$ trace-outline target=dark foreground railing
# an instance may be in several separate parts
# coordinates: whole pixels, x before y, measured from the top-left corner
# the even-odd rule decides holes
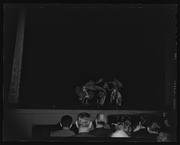
[[[41,137],[37,137],[39,138],[18,138],[20,139],[16,138],[6,139],[3,141],[9,141],[26,142],[155,142],[157,141],[153,141],[148,138],[137,139],[133,138],[112,138],[108,137],[110,138],[100,137],[45,137],[47,138]],[[171,141],[174,142],[176,141]]]

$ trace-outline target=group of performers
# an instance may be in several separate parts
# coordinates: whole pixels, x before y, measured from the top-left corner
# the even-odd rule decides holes
[[[120,92],[120,91],[123,87],[123,85],[115,78],[113,81],[109,82],[104,82],[104,80],[103,79],[99,79],[97,82],[91,81],[90,81],[86,83],[80,87],[76,87],[76,93],[79,97],[79,101],[81,101],[82,105],[87,106],[95,105],[99,108],[103,108],[103,107],[105,103],[110,105],[117,109],[121,106],[122,100],[122,95]]]

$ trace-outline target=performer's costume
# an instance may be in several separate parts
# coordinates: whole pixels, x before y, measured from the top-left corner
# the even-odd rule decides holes
[[[85,87],[84,86],[82,87],[76,87],[76,93],[79,97],[79,99],[82,103],[84,105],[89,105],[89,100],[93,98],[93,95],[88,93]]]
[[[119,93],[117,89],[114,89],[111,94],[110,104],[113,104],[117,106],[121,106],[122,98],[122,94],[121,96],[120,91]]]
[[[97,104],[100,106],[98,107],[102,107],[104,104],[106,97],[106,92],[105,91],[101,91],[98,93]]]
[[[119,93],[119,89],[123,87],[121,83],[116,79],[113,80],[115,81],[102,83],[103,81],[103,79],[101,79],[96,82],[92,81],[87,82],[86,84],[81,87],[76,87],[76,93],[79,97],[79,99],[82,103],[84,105],[97,105],[99,107],[103,107],[105,103],[107,95],[107,91],[112,91],[110,97],[111,98],[107,101],[113,106],[116,106],[118,108],[120,105],[121,107],[122,97],[122,96],[120,92]],[[113,88],[109,88],[108,84],[111,83],[113,84]],[[93,91],[98,91],[98,93],[95,98],[95,95]],[[90,103],[92,104],[89,104]]]

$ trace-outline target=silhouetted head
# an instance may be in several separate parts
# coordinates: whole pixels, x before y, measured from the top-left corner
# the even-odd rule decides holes
[[[141,126],[146,127],[147,127],[148,123],[148,121],[149,117],[146,115],[141,114],[139,117],[139,121],[141,124]]]
[[[96,116],[96,121],[95,119],[96,125],[103,125],[104,126],[106,124],[107,120],[105,115],[101,113],[98,113]]]
[[[160,128],[161,127],[160,122],[156,116],[153,116],[149,118],[148,125],[147,125],[150,130],[151,131],[155,132],[159,132]]]
[[[70,128],[72,124],[73,119],[72,118],[71,116],[67,115],[63,116],[61,119],[61,123],[60,123],[62,127],[69,127]]]
[[[171,138],[170,134],[169,134],[166,132],[160,132],[157,137],[157,142],[171,142]]]
[[[92,125],[92,121],[90,119],[90,114],[84,112],[79,114],[78,115],[76,123],[76,126],[79,128],[90,129]]]

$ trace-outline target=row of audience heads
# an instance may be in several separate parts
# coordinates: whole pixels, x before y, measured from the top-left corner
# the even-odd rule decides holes
[[[95,120],[92,121],[91,118],[90,114],[88,113],[83,112],[83,113],[78,114],[77,119],[75,122],[76,127],[79,128],[89,128],[89,130],[92,126],[94,128],[98,125],[104,126],[108,124],[112,130],[123,129],[121,128],[126,129],[130,127],[133,129],[137,126],[140,125],[147,128],[148,127],[150,127],[155,130],[160,130],[158,129],[165,127],[162,125],[170,126],[170,123],[164,122],[165,121],[163,117],[159,116],[147,115],[142,115],[142,114],[138,116],[120,115],[110,115],[106,117],[104,114],[100,113],[97,114]],[[69,127],[71,128],[73,123],[73,119],[71,116],[67,115],[66,115],[61,118],[61,122],[60,123],[61,127]]]
[[[96,118],[93,122],[90,115],[91,114],[87,113],[83,112],[83,113],[78,114],[77,119],[75,122],[76,127],[79,128],[90,128],[94,125],[103,125],[103,126],[107,123],[107,119],[105,115],[100,113],[96,115]],[[73,118],[71,116],[67,115],[63,116],[61,119],[60,126],[63,127],[70,127],[71,129],[73,122]]]

